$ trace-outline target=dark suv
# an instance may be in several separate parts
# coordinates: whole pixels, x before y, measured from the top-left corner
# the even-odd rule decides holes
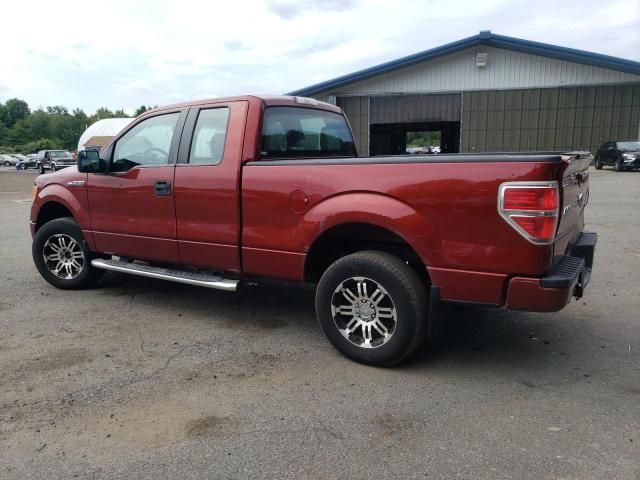
[[[41,173],[45,173],[45,169],[50,169],[52,172],[70,166],[76,165],[76,161],[73,157],[71,153],[65,150],[40,150],[36,157]]]
[[[615,171],[623,171],[629,169],[636,169],[640,168],[640,141],[610,141],[602,144],[596,153],[594,165],[596,169],[601,169],[605,165],[612,165]]]

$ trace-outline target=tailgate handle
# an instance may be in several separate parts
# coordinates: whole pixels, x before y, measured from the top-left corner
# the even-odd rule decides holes
[[[154,184],[154,189],[156,197],[157,196],[170,196],[171,194],[171,182],[169,181],[160,180],[156,180]]]

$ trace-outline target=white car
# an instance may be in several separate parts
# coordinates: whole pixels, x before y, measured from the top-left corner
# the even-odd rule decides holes
[[[18,159],[12,156],[7,154],[2,154],[4,155],[0,155],[0,164],[1,164],[5,166],[14,166],[18,163]]]

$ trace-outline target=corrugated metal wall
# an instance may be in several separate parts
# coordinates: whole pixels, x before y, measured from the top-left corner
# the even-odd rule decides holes
[[[412,95],[390,96],[371,97],[370,104],[370,124],[407,123],[434,122],[459,122],[461,118],[461,94],[435,94],[433,95]]]
[[[640,82],[640,76],[612,70],[503,49],[479,46],[419,64],[348,85],[326,93],[365,95],[404,93],[424,93],[498,89],[519,89],[537,87],[543,88],[576,85],[589,85]],[[475,66],[476,55],[479,51],[488,53],[488,66],[481,68]]]
[[[461,151],[466,152],[544,150],[589,150],[593,152],[606,140],[638,138],[640,124],[640,84],[608,86],[558,88],[497,91],[465,92],[463,98],[462,131]]]
[[[363,96],[361,97],[338,97],[336,100],[337,106],[343,109],[350,122],[353,131],[356,144],[360,156],[369,156],[369,96]]]

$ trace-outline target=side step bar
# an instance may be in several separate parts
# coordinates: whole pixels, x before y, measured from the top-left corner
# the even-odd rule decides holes
[[[93,259],[90,264],[94,267],[117,272],[170,281],[209,288],[227,291],[236,291],[239,281],[235,280],[227,279],[214,275],[202,273],[171,269],[125,262],[111,259]]]

